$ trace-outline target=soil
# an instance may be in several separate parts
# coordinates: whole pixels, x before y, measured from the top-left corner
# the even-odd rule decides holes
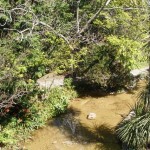
[[[33,137],[29,140],[25,142],[24,147],[29,150],[71,150],[69,149],[76,150],[121,150],[121,145],[116,137],[115,132],[116,127],[124,118],[130,111],[133,107],[137,99],[137,94],[140,89],[139,87],[138,90],[131,91],[130,93],[126,92],[118,94],[113,93],[103,96],[99,96],[95,95],[83,97],[72,100],[68,108],[68,112],[65,114],[49,121],[46,127],[38,130],[33,133]],[[88,120],[87,115],[91,112],[96,114],[96,118],[92,120]],[[139,83],[140,88],[143,83]]]

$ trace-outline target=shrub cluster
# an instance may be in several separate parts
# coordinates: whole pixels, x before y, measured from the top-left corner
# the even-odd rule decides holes
[[[18,142],[19,141],[29,137],[30,133],[34,130],[45,125],[45,124],[48,119],[58,115],[65,112],[67,108],[70,99],[75,98],[73,97],[77,96],[75,91],[70,88],[60,87],[58,88],[54,88],[49,91],[44,92],[40,91],[30,95],[30,98],[28,95],[28,102],[23,102],[19,104],[19,103],[9,110],[9,112],[4,116],[0,118],[1,125],[0,126],[0,146],[6,146],[7,148],[14,149]]]

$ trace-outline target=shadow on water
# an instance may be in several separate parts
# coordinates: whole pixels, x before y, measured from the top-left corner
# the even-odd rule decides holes
[[[141,82],[137,82],[136,86],[134,87],[130,87],[132,88],[128,87],[128,88],[124,86],[125,87],[115,88],[110,88],[100,87],[100,85],[96,84],[92,83],[94,84],[89,84],[88,82],[82,81],[78,82],[77,81],[73,82],[73,85],[79,96],[79,98],[88,97],[88,96],[96,98],[100,97],[104,97],[110,95],[110,93],[113,93],[113,95],[116,95],[120,93],[124,92],[128,94],[135,94],[135,93],[139,88],[140,86],[141,88]]]
[[[58,127],[63,134],[67,136],[70,140],[71,141],[78,143],[82,145],[94,144],[95,150],[121,150],[120,146],[113,129],[108,125],[106,124],[97,125],[99,124],[94,124],[92,128],[91,128],[84,124],[80,122],[81,121],[77,119],[80,112],[79,110],[71,108],[72,109],[68,109],[68,112],[65,114],[54,119],[53,121],[49,122],[49,125]]]
[[[103,148],[105,150],[120,150],[121,148],[119,144],[119,142],[116,137],[114,130],[108,125],[107,124],[103,124],[101,125],[97,125],[95,126],[95,130],[94,134],[98,137],[98,141],[102,144],[101,148]],[[98,144],[95,149],[100,150],[100,146]]]
[[[87,97],[89,96],[98,98],[96,97],[103,97],[108,95],[108,91],[104,88],[100,87],[101,86],[95,83],[91,84],[92,83],[87,83],[89,82],[82,80],[84,81],[74,81],[72,85],[73,87],[74,85],[75,89],[77,92],[80,98],[81,97]]]

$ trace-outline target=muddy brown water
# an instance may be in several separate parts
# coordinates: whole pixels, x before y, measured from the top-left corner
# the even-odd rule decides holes
[[[120,145],[115,135],[115,128],[118,124],[123,118],[122,116],[126,116],[134,105],[137,99],[137,94],[140,89],[139,87],[138,90],[133,91],[132,93],[110,94],[102,97],[98,96],[92,97],[90,96],[79,98],[72,100],[68,108],[68,113],[57,118],[53,119],[48,122],[47,126],[34,132],[32,138],[32,139],[26,141],[23,145],[25,149],[32,150],[71,150],[69,149],[76,150],[121,150]],[[96,119],[92,120],[88,120],[87,115],[91,112],[96,113]],[[139,83],[140,88],[144,83]]]

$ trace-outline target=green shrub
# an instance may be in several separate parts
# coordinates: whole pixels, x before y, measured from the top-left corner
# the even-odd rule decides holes
[[[60,115],[60,114],[65,112],[69,103],[69,100],[72,98],[76,96],[75,92],[71,91],[73,90],[69,90],[70,92],[69,91],[68,93],[68,89],[60,87],[59,88],[55,88],[51,90],[48,98],[46,101],[46,102],[49,106],[51,108],[52,116],[55,116]]]
[[[70,89],[74,88],[73,83],[73,78],[66,78],[64,81],[64,86],[69,89]]]
[[[76,92],[71,87],[69,88],[60,87],[58,88],[54,88],[49,91],[48,90],[45,94],[49,96],[43,100],[37,96],[42,94],[44,93],[40,91],[35,92],[35,90],[30,96],[26,97],[28,100],[23,99],[25,103],[23,103],[19,105],[20,109],[19,109],[16,107],[14,107],[19,110],[17,110],[17,114],[13,111],[9,111],[11,112],[6,115],[8,116],[2,117],[0,119],[1,124],[0,127],[0,144],[6,145],[6,149],[15,149],[14,146],[16,146],[18,142],[19,141],[25,139],[29,137],[31,132],[32,131],[41,127],[45,125],[48,119],[61,114],[65,112],[69,103],[69,100],[77,96]],[[23,100],[19,102],[23,102]]]
[[[143,45],[143,43],[138,41],[133,40],[126,37],[120,36],[112,36],[112,35],[107,37],[106,42],[101,45],[93,45],[88,51],[88,52],[84,58],[84,62],[80,63],[80,65],[77,71],[79,76],[83,77],[92,84],[97,84],[101,86],[102,87],[110,88],[114,89],[124,87],[130,84],[130,79],[131,81],[130,74],[130,70],[134,68],[136,66],[137,62],[143,61],[143,55],[141,50]]]

